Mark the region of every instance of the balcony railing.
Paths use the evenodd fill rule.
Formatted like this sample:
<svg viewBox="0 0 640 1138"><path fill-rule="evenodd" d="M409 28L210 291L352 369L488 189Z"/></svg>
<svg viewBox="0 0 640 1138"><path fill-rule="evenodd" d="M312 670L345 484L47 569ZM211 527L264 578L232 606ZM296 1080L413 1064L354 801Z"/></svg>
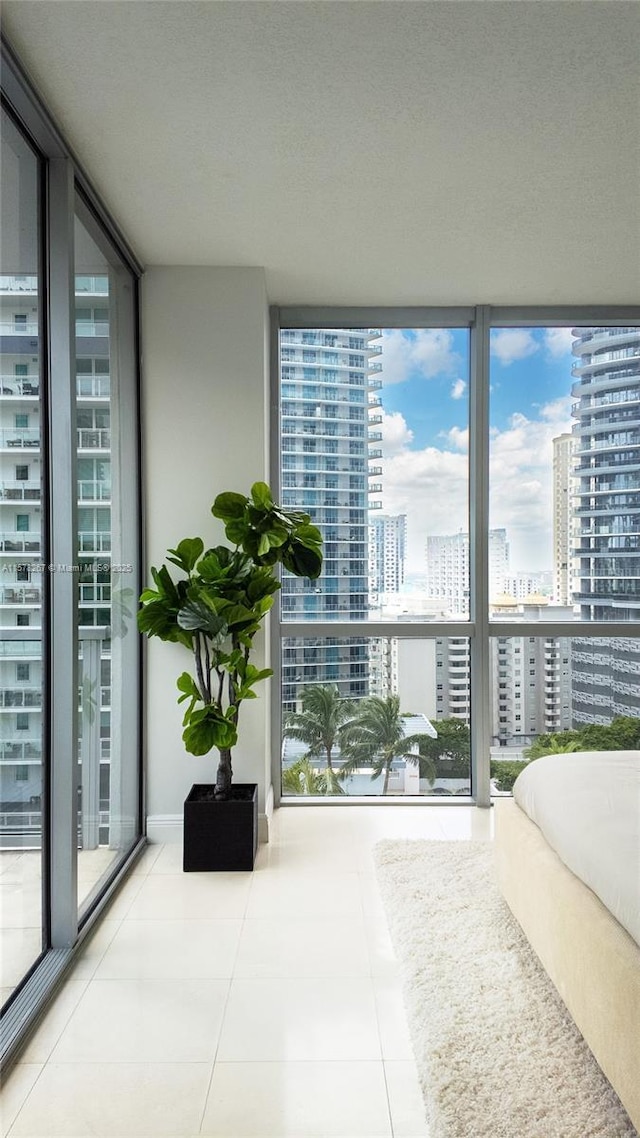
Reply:
<svg viewBox="0 0 640 1138"><path fill-rule="evenodd" d="M37 336L39 329L38 322L34 321L16 324L15 322L4 321L0 323L0 334L7 335L24 335Z"/></svg>
<svg viewBox="0 0 640 1138"><path fill-rule="evenodd" d="M11 375L2 375L0 378L0 394L7 396L17 396L38 397L39 393L39 381L38 376L26 377Z"/></svg>
<svg viewBox="0 0 640 1138"><path fill-rule="evenodd" d="M0 550L4 552L14 552L19 553L40 551L40 538L38 534L27 534L12 532L8 533L0 533Z"/></svg>
<svg viewBox="0 0 640 1138"><path fill-rule="evenodd" d="M2 587L0 590L0 604L11 605L39 605L41 601L41 592L40 588L30 587L21 588L17 587Z"/></svg>
<svg viewBox="0 0 640 1138"><path fill-rule="evenodd" d="M40 445L40 434L39 430L27 429L11 429L0 431L0 448L5 449L9 448L28 449L38 448Z"/></svg>
<svg viewBox="0 0 640 1138"><path fill-rule="evenodd" d="M21 480L17 481L4 481L0 486L0 499L7 501L39 501L41 496L41 488L39 482L27 480Z"/></svg>
<svg viewBox="0 0 640 1138"><path fill-rule="evenodd" d="M109 429L90 429L80 428L77 432L77 441L78 449L96 449L109 450L111 443L111 434Z"/></svg>
<svg viewBox="0 0 640 1138"><path fill-rule="evenodd" d="M88 398L93 398L108 399L110 396L110 376L96 375L81 375L76 376L76 387L77 397L81 399Z"/></svg>
<svg viewBox="0 0 640 1138"><path fill-rule="evenodd" d="M40 687L34 687L29 688L13 689L6 689L0 692L0 708L40 708L42 705L42 692Z"/></svg>

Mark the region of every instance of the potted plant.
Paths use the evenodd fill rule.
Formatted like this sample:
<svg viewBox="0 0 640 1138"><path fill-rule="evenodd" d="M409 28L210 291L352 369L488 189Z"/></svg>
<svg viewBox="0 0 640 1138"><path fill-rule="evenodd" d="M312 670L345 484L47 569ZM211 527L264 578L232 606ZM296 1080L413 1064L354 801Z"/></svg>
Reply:
<svg viewBox="0 0 640 1138"><path fill-rule="evenodd" d="M237 741L240 705L247 699L256 698L255 685L273 674L271 669L257 667L251 661L254 640L280 586L276 568L281 564L295 576L317 579L322 567L322 536L305 513L284 509L276 504L266 483L255 482L248 497L232 491L218 494L211 509L214 516L224 522L226 538L232 544L206 548L201 537L186 538L168 552L167 560L183 573L176 581L166 565L151 570L155 588L146 589L139 598L138 627L144 634L184 645L193 655L193 672L183 671L177 681L179 703L185 703L182 738L188 753L201 756L216 748L219 758L215 785L195 784L185 802L184 870L252 869L257 845L257 786L232 783L232 750Z"/></svg>

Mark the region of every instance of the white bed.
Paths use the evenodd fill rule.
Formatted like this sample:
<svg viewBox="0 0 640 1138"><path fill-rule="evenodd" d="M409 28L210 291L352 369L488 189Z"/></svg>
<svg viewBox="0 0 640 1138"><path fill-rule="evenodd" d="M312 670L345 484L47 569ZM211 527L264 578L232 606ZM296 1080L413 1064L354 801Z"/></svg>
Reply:
<svg viewBox="0 0 640 1138"><path fill-rule="evenodd" d="M599 1063L619 1095L637 1130L640 1120L640 751L588 752L547 756L529 765L516 780L513 798L496 801L496 859L499 883L505 897Z"/></svg>

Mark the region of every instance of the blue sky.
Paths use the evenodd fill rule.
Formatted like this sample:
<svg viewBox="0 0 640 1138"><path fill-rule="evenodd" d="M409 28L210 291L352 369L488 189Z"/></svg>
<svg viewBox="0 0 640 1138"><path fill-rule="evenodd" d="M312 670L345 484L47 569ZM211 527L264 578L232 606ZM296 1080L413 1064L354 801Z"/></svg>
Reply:
<svg viewBox="0 0 640 1138"><path fill-rule="evenodd" d="M391 330L383 332L382 370L383 436L383 508L390 513L407 512L410 570L419 573L423 560L426 535L453 533L468 528L467 440L469 355L467 330ZM491 367L491 526L506 526L512 549L511 568L533 572L552 568L552 438L571 427L571 329L496 329L492 334Z"/></svg>

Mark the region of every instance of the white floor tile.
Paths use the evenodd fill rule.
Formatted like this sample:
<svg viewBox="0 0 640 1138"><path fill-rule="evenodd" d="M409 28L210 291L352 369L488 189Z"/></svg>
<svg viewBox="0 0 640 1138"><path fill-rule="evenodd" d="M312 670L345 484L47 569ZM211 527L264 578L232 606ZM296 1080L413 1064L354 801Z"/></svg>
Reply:
<svg viewBox="0 0 640 1138"><path fill-rule="evenodd" d="M251 874L218 873L158 874L151 872L142 881L139 891L127 914L131 920L203 919L217 919L240 918L244 916L251 883Z"/></svg>
<svg viewBox="0 0 640 1138"><path fill-rule="evenodd" d="M430 1138L431 1133L425 1115L424 1102L414 1062L385 1062L384 1065L394 1138Z"/></svg>
<svg viewBox="0 0 640 1138"><path fill-rule="evenodd" d="M99 922L84 946L74 966L72 975L74 979L91 979L95 973L96 969L122 922L112 919L108 916Z"/></svg>
<svg viewBox="0 0 640 1138"><path fill-rule="evenodd" d="M0 1135L7 1135L13 1122L26 1100L43 1069L43 1064L37 1063L21 1063L13 1067L7 1077L2 1078L0 1093Z"/></svg>
<svg viewBox="0 0 640 1138"><path fill-rule="evenodd" d="M266 980L234 979L225 1013L217 1058L221 1062L297 1060L379 1060L381 1056L372 983L370 979L344 980L339 976L340 950L336 945L336 978L320 980Z"/></svg>
<svg viewBox="0 0 640 1138"><path fill-rule="evenodd" d="M272 1062L268 1063L216 1063L201 1132L209 1138L347 1138L390 1138L391 1130L382 1063L294 1062L287 1063Z"/></svg>
<svg viewBox="0 0 640 1138"><path fill-rule="evenodd" d="M302 978L332 978L339 969L340 978L370 976L368 949L363 920L346 920L342 918L312 918L278 917L280 918L246 920L243 925L234 975L238 977L295 979ZM339 946L340 958L338 969L336 963L336 946Z"/></svg>
<svg viewBox="0 0 640 1138"><path fill-rule="evenodd" d="M240 920L227 920L137 921L129 918L120 926L97 968L96 978L102 980L108 979L163 978L172 979L231 978L242 925Z"/></svg>
<svg viewBox="0 0 640 1138"><path fill-rule="evenodd" d="M181 1138L197 1134L207 1092L211 1069L209 1063L76 1063L47 1065L11 1130L11 1138L154 1138Z"/></svg>
<svg viewBox="0 0 640 1138"><path fill-rule="evenodd" d="M385 1061L393 1060L410 1061L414 1060L414 1055L406 1017L401 985L398 979L387 977L376 977L373 981L382 1053Z"/></svg>
<svg viewBox="0 0 640 1138"><path fill-rule="evenodd" d="M333 917L361 917L362 911L358 874L345 868L341 874L324 870L308 872L297 867L293 870L268 870L254 875L246 911L246 918L274 918L286 916Z"/></svg>
<svg viewBox="0 0 640 1138"><path fill-rule="evenodd" d="M93 980L52 1053L54 1063L105 1062L134 1062L138 1061L188 1063L212 1061L215 1055L229 983L222 980Z"/></svg>

